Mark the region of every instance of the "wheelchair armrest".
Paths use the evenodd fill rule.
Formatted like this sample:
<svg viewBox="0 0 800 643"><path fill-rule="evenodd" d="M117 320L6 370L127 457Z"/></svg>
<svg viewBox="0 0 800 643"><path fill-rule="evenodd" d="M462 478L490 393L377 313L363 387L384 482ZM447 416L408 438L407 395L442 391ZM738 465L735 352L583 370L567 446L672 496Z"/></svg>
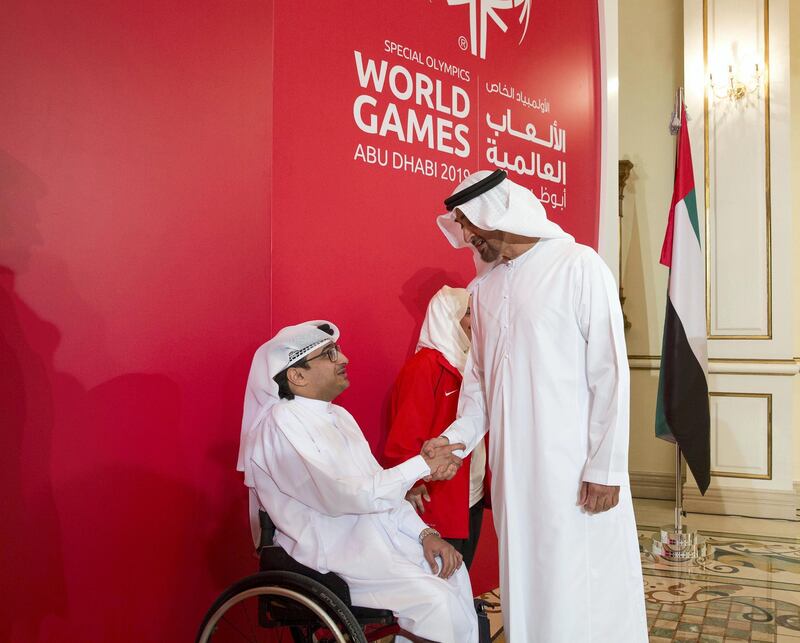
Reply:
<svg viewBox="0 0 800 643"><path fill-rule="evenodd" d="M269 515L264 510L260 509L258 513L261 531L260 541L256 550L260 552L264 547L272 546L276 528Z"/></svg>

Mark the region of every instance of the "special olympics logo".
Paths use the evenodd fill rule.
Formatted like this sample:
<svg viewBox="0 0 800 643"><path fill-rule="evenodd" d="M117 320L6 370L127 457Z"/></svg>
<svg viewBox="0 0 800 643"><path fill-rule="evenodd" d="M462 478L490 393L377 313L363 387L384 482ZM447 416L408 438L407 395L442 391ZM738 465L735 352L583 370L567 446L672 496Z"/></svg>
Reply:
<svg viewBox="0 0 800 643"><path fill-rule="evenodd" d="M447 0L448 7L469 4L470 14L470 50L473 55L479 55L482 60L486 58L487 31L489 17L498 26L503 33L507 32L508 26L504 20L498 15L497 10L509 10L522 7L518 17L519 24L524 23L524 29L519 44L524 39L527 32L531 12L532 0ZM463 36L458 42L462 49L466 49L466 40Z"/></svg>

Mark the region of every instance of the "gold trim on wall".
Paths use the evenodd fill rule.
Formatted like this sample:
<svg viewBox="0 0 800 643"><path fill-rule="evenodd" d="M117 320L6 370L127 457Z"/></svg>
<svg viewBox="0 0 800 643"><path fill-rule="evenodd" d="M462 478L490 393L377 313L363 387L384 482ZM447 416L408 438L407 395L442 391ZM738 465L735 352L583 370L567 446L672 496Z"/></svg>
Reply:
<svg viewBox="0 0 800 643"><path fill-rule="evenodd" d="M708 358L708 363L742 363L765 364L791 364L800 361L800 357L796 358L779 359L767 358ZM661 355L636 355L630 354L627 359L656 360L661 360Z"/></svg>
<svg viewBox="0 0 800 643"><path fill-rule="evenodd" d="M709 363L742 363L765 364L790 364L794 363L795 359L774 359L752 358L709 358Z"/></svg>
<svg viewBox="0 0 800 643"><path fill-rule="evenodd" d="M800 357L791 357L787 359L768 359L745 357L708 357L709 363L720 362L741 362L744 364L790 364L794 362L800 361ZM628 355L628 359L661 359L661 355Z"/></svg>
<svg viewBox="0 0 800 643"><path fill-rule="evenodd" d="M793 359L753 358L711 358L708 363L709 367L708 376L722 376L735 375L764 377L783 376L791 377L800 374L800 360ZM630 371L646 371L659 372L662 358L658 355L630 355L628 358Z"/></svg>
<svg viewBox="0 0 800 643"><path fill-rule="evenodd" d="M764 76L765 142L765 175L766 255L767 300L767 335L714 335L711 331L711 289L710 276L711 258L709 249L710 227L709 126L708 41L708 0L703 0L703 49L704 71L704 142L705 244L706 326L708 339L723 340L769 340L773 339L772 322L772 262L771 207L770 106L769 63L769 0L764 0L763 8L764 14Z"/></svg>
<svg viewBox="0 0 800 643"><path fill-rule="evenodd" d="M716 397L763 398L767 400L767 474L752 474L710 471L710 475L716 477L747 479L772 480L772 429L773 425L772 416L772 401L773 395L770 393L748 393L726 392L709 392L709 398Z"/></svg>

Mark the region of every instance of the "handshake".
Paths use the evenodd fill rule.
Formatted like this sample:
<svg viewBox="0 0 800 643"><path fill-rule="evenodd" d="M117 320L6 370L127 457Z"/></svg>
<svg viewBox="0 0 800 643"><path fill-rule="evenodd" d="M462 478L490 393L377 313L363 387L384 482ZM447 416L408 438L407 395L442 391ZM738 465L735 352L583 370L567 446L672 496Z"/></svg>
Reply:
<svg viewBox="0 0 800 643"><path fill-rule="evenodd" d="M428 465L430 469L430 474L423 479L426 481L448 480L454 477L456 473L463 463L462 459L452 453L453 451L462 450L466 447L463 443L449 444L449 440L445 437L440 437L429 439L423 443L420 455Z"/></svg>

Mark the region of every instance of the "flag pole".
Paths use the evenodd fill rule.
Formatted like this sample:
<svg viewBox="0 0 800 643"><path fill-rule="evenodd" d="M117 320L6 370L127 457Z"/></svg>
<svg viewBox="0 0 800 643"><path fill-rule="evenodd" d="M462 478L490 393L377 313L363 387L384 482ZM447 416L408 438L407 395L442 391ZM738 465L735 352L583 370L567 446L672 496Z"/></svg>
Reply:
<svg viewBox="0 0 800 643"><path fill-rule="evenodd" d="M680 448L676 441L675 448L675 499L674 524L662 526L659 532L653 535L651 549L652 553L669 562L691 564L700 559L705 559L707 550L706 539L695 530L683 524L682 456Z"/></svg>
<svg viewBox="0 0 800 643"><path fill-rule="evenodd" d="M674 525L676 534L683 532L682 517L683 510L682 505L682 467L681 452L679 444L676 441L675 446L675 521Z"/></svg>
<svg viewBox="0 0 800 643"><path fill-rule="evenodd" d="M666 372L664 365L668 353L667 340L667 321L665 321L665 341L661 357L662 361L659 378L659 394L656 410L656 436L675 442L675 504L673 524L660 527L659 531L652 536L651 553L671 563L679 563L692 564L699 559L704 559L707 551L706 539L695 530L684 524L683 517L682 452L668 419L669 415L665 401L669 393L665 387L662 391L663 378ZM675 207L679 200L686 205L686 196L695 192L691 169L691 157L688 147L688 132L681 132L687 119L684 102L684 88L680 87L676 93L674 109L670 123L670 132L674 135L681 133L685 140L685 151L679 139L676 152L675 183L667 231L662 252L661 262L670 268L670 284L673 277L672 268L672 260L675 255L673 243L675 239L674 223ZM684 209L688 219L697 217L693 204L692 211L688 212ZM681 389L672 394L688 395L687 391ZM694 226L699 248L699 236L695 222ZM705 328L698 336L705 336ZM686 156L683 164L680 160Z"/></svg>

